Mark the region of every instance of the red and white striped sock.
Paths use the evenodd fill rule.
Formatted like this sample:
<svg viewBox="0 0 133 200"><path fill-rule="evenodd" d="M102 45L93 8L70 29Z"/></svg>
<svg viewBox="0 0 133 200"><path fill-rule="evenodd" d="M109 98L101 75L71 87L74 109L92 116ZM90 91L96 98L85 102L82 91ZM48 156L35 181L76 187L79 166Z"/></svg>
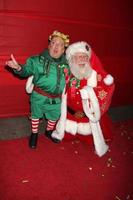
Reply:
<svg viewBox="0 0 133 200"><path fill-rule="evenodd" d="M50 120L48 120L47 125L46 131L47 129L47 131L52 130L53 130L56 124L56 121Z"/></svg>
<svg viewBox="0 0 133 200"><path fill-rule="evenodd" d="M39 119L31 119L32 133L38 133L39 123Z"/></svg>

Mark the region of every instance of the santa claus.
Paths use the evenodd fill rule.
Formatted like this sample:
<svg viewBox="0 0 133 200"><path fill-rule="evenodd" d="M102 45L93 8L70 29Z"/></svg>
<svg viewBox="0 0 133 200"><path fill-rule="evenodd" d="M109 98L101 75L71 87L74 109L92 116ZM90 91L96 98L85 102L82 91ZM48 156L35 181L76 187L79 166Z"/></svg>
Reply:
<svg viewBox="0 0 133 200"><path fill-rule="evenodd" d="M71 44L66 51L66 57L68 61L70 68L70 75L66 70L66 86L64 92L62 96L61 115L56 127L55 131L52 133L52 137L58 139L60 142L67 135L71 135L82 138L85 137L86 139L92 137L95 148L95 151L98 156L102 156L106 153L108 149L108 145L106 143L106 139L111 139L112 135L111 128L110 119L107 113L107 111L110 105L112 96L114 89L114 84L113 77L104 70L98 58L93 51L90 46L90 45L83 41Z"/></svg>

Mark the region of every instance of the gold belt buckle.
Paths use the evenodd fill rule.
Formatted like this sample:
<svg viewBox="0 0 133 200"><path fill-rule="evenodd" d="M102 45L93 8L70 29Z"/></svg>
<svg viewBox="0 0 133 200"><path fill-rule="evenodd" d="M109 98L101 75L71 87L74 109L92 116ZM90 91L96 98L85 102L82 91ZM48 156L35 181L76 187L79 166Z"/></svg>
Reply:
<svg viewBox="0 0 133 200"><path fill-rule="evenodd" d="M74 115L77 119L82 118L86 115L82 112L80 111L76 111L78 112L74 112L76 113Z"/></svg>

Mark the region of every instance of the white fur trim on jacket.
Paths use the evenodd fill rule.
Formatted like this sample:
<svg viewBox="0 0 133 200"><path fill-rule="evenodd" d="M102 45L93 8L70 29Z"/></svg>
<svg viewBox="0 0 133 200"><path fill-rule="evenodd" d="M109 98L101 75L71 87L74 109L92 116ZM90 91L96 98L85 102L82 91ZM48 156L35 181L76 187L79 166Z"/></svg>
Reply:
<svg viewBox="0 0 133 200"><path fill-rule="evenodd" d="M91 133L90 123L89 122L87 123L78 123L74 121L70 120L67 119L66 122L65 131L72 134L72 135L76 135L76 133L78 133L84 135L90 135Z"/></svg>
<svg viewBox="0 0 133 200"><path fill-rule="evenodd" d="M91 75L87 80L87 86L86 86L81 90L80 91L82 99L89 99L88 89L86 88L91 87L92 87L92 88L97 86L97 72L94 70L93 69Z"/></svg>
<svg viewBox="0 0 133 200"><path fill-rule="evenodd" d="M91 130L93 137L95 148L97 155L100 156L104 155L107 152L108 148L108 147L105 142L104 139L100 125L99 121L100 119L100 109L99 105L98 100L93 89L93 88L88 86L87 90L89 98L89 102L88 99L82 99L82 101L83 109L86 115L89 119L89 123L90 123Z"/></svg>
<svg viewBox="0 0 133 200"><path fill-rule="evenodd" d="M65 88L64 91L62 95L61 111L61 115L59 120L56 126L56 130L53 131L52 136L53 137L58 139L61 140L64 138L65 130L66 121L67 109L67 94L65 94Z"/></svg>
<svg viewBox="0 0 133 200"><path fill-rule="evenodd" d="M33 80L34 76L33 75L29 77L28 78L26 84L26 92L30 94L31 93L32 93L34 87Z"/></svg>
<svg viewBox="0 0 133 200"><path fill-rule="evenodd" d="M105 142L102 132L99 122L94 123L90 121L90 124L92 132L94 143L95 148L96 152L96 154L100 157L104 155L108 150L109 147L108 146Z"/></svg>
<svg viewBox="0 0 133 200"><path fill-rule="evenodd" d="M88 95L88 99L86 99L82 98L82 100L83 109L86 115L89 119L90 120L93 122L96 122L100 120L100 109L98 100L92 87L88 86L86 86L86 89L82 89L80 90L81 96L82 97L82 90L85 90L86 91Z"/></svg>
<svg viewBox="0 0 133 200"><path fill-rule="evenodd" d="M97 85L97 72L94 70L93 69L91 75L87 80L87 86L96 87Z"/></svg>
<svg viewBox="0 0 133 200"><path fill-rule="evenodd" d="M103 80L106 85L110 85L114 82L114 78L109 74L107 75L106 76Z"/></svg>

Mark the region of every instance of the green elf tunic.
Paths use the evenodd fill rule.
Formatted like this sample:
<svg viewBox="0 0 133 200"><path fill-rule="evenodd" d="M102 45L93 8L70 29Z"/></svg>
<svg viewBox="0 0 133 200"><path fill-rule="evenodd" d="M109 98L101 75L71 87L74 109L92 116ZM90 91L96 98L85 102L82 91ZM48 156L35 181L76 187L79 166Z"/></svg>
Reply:
<svg viewBox="0 0 133 200"><path fill-rule="evenodd" d="M18 71L14 70L19 76L24 77L28 77L32 75L34 76L33 82L35 87L36 86L42 90L49 94L58 95L62 94L63 90L65 86L65 78L66 74L65 73L66 69L69 70L69 67L66 60L65 56L63 54L60 58L56 59L52 58L49 54L47 49L42 54L28 58L25 65L20 65L22 66L22 70L18 72ZM55 98L51 98L47 96L40 94L33 89L30 100L31 104L31 117L34 119L43 118L45 115L46 119L57 120L59 119L61 111L61 100L60 96Z"/></svg>

